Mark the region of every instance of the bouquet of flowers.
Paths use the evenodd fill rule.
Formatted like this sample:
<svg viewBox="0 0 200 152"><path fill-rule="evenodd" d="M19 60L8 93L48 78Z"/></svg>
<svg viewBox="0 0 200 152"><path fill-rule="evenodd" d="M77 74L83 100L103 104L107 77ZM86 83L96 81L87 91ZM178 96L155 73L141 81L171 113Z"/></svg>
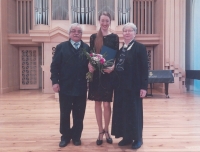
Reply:
<svg viewBox="0 0 200 152"><path fill-rule="evenodd" d="M90 53L87 53L89 52L84 51L84 53L88 59L90 63L94 68L94 69L99 71L99 76L100 76L102 72L104 74L103 68L104 69L108 67L113 65L113 60L108 60L106 61L104 57L105 57L106 54L102 55L103 54L92 53L94 52ZM86 79L91 82L93 79L93 73L89 72L86 75Z"/></svg>

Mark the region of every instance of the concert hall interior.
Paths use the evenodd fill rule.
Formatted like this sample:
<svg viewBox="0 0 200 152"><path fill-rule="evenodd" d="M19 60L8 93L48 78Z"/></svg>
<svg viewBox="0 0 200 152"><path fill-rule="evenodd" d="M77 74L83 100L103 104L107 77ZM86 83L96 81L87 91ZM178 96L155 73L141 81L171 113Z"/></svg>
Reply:
<svg viewBox="0 0 200 152"><path fill-rule="evenodd" d="M82 40L89 45L90 35L97 32L99 28L98 14L102 11L108 11L111 15L111 20L110 31L118 35L121 47L123 43L122 26L128 22L132 22L136 24L137 28L136 40L146 46L148 59L149 77L148 96L144 98L144 144L142 148L137 151L142 152L195 152L200 151L200 118L200 86L200 66L199 62L200 56L200 27L200 0L0 0L0 118L0 151L6 152L23 151L32 151L36 152L51 151L63 151L68 149L59 149L56 142L59 142L59 119L58 94L53 92L52 85L50 78L50 65L55 51L55 47L60 43L69 39L68 29L71 23L79 23L83 29ZM104 147L96 147L95 143L97 130L93 108L93 103L88 102L85 121L86 129L83 135L83 144L81 149L70 147L71 151L85 151L89 152L96 151L128 151L128 148L118 148L116 142L113 146L107 145ZM25 131L20 133L22 127ZM168 78L165 72L169 72ZM46 121L44 115L48 118ZM90 131L90 122L92 125ZM47 139L47 136L53 139ZM38 123L42 123L40 127ZM48 136L48 128L50 132Z"/></svg>

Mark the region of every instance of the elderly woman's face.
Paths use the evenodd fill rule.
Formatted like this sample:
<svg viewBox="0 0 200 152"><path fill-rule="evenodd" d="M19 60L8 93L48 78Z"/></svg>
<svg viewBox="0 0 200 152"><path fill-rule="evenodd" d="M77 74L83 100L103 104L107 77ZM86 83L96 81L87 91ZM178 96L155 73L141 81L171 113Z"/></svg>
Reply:
<svg viewBox="0 0 200 152"><path fill-rule="evenodd" d="M135 38L136 33L133 29L132 27L125 27L123 31L123 37L125 41L130 41Z"/></svg>

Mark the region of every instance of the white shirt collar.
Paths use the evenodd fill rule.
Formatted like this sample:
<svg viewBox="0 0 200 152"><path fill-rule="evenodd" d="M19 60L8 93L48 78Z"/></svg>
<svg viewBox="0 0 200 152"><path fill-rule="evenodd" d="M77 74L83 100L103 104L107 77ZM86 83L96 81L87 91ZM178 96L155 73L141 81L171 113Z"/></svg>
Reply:
<svg viewBox="0 0 200 152"><path fill-rule="evenodd" d="M79 45L80 47L81 41L77 42L75 42L72 40L70 40L71 44L74 45L74 43L78 43L78 47Z"/></svg>
<svg viewBox="0 0 200 152"><path fill-rule="evenodd" d="M133 42L130 46L129 45L134 39L131 40L128 44L125 44L125 42L124 42L124 46L122 47L127 48L127 50L130 50L133 45L135 43ZM127 47L128 47L128 48Z"/></svg>

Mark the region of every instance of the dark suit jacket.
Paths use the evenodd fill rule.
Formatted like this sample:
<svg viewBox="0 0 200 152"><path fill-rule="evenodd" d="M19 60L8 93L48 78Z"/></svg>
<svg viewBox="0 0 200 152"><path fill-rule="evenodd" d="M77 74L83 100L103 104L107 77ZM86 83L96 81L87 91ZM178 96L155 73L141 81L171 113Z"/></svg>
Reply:
<svg viewBox="0 0 200 152"><path fill-rule="evenodd" d="M56 50L51 65L51 76L52 84L59 84L60 86L60 94L70 95L74 96L85 95L87 91L87 85L86 74L88 71L88 60L84 54L83 53L83 49L85 49L88 53L89 51L89 46L85 43L82 40L80 46L78 50L74 49L70 41L65 41L67 42L63 42L56 46Z"/></svg>

